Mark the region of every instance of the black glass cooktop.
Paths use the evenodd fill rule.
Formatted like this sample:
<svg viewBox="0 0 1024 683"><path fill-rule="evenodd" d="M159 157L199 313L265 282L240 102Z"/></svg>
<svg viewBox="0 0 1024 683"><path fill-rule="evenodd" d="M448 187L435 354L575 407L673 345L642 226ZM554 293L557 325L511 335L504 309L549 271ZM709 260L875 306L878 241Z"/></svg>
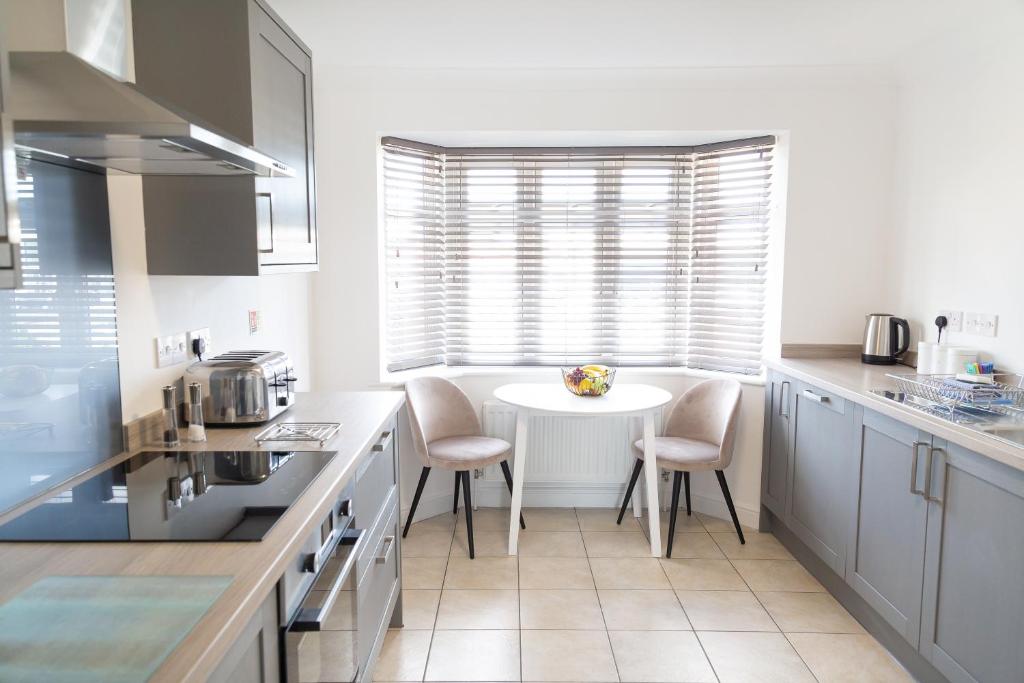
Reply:
<svg viewBox="0 0 1024 683"><path fill-rule="evenodd" d="M143 452L73 487L52 492L42 503L0 526L0 541L259 541L332 459L334 452L289 451L285 452L233 451L169 452Z"/></svg>

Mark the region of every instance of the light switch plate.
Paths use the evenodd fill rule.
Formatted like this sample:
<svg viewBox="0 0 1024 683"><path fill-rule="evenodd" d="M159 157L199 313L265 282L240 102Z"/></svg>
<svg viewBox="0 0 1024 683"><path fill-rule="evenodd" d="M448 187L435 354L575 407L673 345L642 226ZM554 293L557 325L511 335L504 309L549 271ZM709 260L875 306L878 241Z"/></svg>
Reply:
<svg viewBox="0 0 1024 683"><path fill-rule="evenodd" d="M209 358L212 354L212 336L209 327L190 330L187 334L187 344L186 348L188 358L198 360L198 358L192 349L194 339L201 338L205 341L206 348L204 352L204 358Z"/></svg>
<svg viewBox="0 0 1024 683"><path fill-rule="evenodd" d="M947 317L947 323L946 332L961 332L963 329L963 312L961 311L942 310L938 314Z"/></svg>
<svg viewBox="0 0 1024 683"><path fill-rule="evenodd" d="M182 332L156 338L157 367L162 368L185 362L187 358L186 349L186 333Z"/></svg>
<svg viewBox="0 0 1024 683"><path fill-rule="evenodd" d="M988 337L997 337L998 316L994 314L968 312L964 314L964 333Z"/></svg>

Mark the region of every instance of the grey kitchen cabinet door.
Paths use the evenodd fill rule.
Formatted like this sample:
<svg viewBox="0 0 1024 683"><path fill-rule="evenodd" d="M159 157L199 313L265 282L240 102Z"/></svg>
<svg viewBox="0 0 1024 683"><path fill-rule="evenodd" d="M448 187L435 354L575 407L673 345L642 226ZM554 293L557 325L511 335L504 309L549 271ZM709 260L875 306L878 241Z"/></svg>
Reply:
<svg viewBox="0 0 1024 683"><path fill-rule="evenodd" d="M317 263L313 149L312 63L310 55L256 2L250 2L253 144L259 150L283 162L295 170L295 177L256 178L257 235L261 266L281 266Z"/></svg>
<svg viewBox="0 0 1024 683"><path fill-rule="evenodd" d="M279 629L277 592L276 587L264 601L257 612L243 630L242 634L230 648L218 667L208 679L209 683L268 683L280 681L280 636Z"/></svg>
<svg viewBox="0 0 1024 683"><path fill-rule="evenodd" d="M848 521L851 510L855 476L853 433L853 406L840 397L802 382L795 382L794 387L787 510L784 519L788 527L814 552L838 574L844 574Z"/></svg>
<svg viewBox="0 0 1024 683"><path fill-rule="evenodd" d="M929 503L920 652L951 682L990 683L1024 680L1024 499L1024 473L958 446L935 440L927 492L933 500Z"/></svg>
<svg viewBox="0 0 1024 683"><path fill-rule="evenodd" d="M905 424L857 406L855 443L859 469L855 514L851 517L849 553L847 558L846 579L850 586L914 647L919 644L922 588L928 503L924 497L924 468L931 444L931 436Z"/></svg>
<svg viewBox="0 0 1024 683"><path fill-rule="evenodd" d="M785 515L787 492L791 417L792 380L776 373L770 373L765 389L765 414L763 446L762 487L762 504L781 517Z"/></svg>

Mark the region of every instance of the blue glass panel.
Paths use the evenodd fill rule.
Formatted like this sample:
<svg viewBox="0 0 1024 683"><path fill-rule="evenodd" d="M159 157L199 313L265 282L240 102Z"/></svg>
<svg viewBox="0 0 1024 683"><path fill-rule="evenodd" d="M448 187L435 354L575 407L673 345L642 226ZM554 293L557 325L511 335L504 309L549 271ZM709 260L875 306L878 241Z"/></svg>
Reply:
<svg viewBox="0 0 1024 683"><path fill-rule="evenodd" d="M90 467L123 450L111 240L105 176L42 162L18 159L18 192L23 231L24 288L0 291L0 472L0 511L32 495Z"/></svg>

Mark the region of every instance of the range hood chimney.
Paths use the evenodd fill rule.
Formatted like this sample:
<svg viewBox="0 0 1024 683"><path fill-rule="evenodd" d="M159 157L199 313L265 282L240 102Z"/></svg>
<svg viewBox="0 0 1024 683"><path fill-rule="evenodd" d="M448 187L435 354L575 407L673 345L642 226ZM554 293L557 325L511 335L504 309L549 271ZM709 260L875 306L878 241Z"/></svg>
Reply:
<svg viewBox="0 0 1024 683"><path fill-rule="evenodd" d="M52 160L71 165L114 173L149 175L234 176L294 176L294 169L229 136L218 133L169 102L160 102L135 87L134 58L131 18L131 0L4 0L0 12L0 44L9 54L10 81L4 115L13 122L15 150L20 155Z"/></svg>

